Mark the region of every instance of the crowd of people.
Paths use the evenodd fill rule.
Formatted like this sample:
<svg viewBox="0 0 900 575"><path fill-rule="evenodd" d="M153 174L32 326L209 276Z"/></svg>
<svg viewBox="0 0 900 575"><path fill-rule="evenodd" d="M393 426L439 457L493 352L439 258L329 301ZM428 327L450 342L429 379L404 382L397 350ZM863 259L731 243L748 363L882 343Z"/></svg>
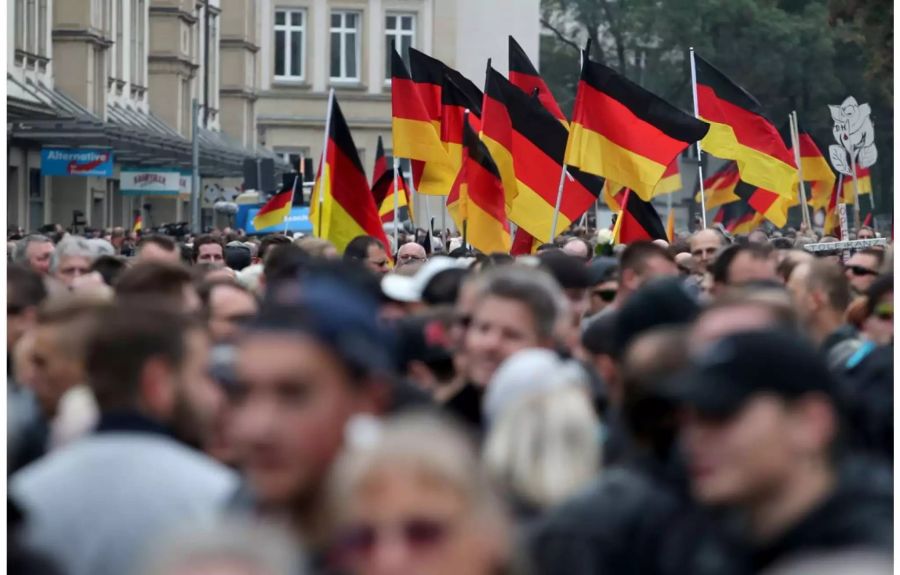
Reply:
<svg viewBox="0 0 900 575"><path fill-rule="evenodd" d="M714 227L662 241L611 246L607 234L574 229L526 256L475 253L457 235L401 234L395 247L361 235L341 253L326 239L280 235L253 238L231 228L202 235L133 234L120 228L77 235L54 227L45 233L8 235L8 548L10 573L82 575L264 575L357 574L363 575L891 573L893 533L893 244L847 252L806 252L801 246L818 240L803 232L755 232L736 238Z"/></svg>

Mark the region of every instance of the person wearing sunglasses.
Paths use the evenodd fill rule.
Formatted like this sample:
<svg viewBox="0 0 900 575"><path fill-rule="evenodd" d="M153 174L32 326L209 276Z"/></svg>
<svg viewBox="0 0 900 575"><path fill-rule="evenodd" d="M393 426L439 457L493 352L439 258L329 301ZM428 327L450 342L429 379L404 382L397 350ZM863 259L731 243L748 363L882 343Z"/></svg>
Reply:
<svg viewBox="0 0 900 575"><path fill-rule="evenodd" d="M329 490L336 514L332 535L332 558L337 567L356 575L384 575L396 573L414 573L418 575L490 575L508 572L511 554L508 521L500 500L480 467L475 451L462 431L449 422L431 415L412 413L389 421L381 427L370 427L365 435L357 435L357 445L351 443L339 460Z"/></svg>
<svg viewBox="0 0 900 575"><path fill-rule="evenodd" d="M593 260L588 268L591 279L593 285L589 289L589 306L585 317L591 317L600 312L612 303L619 288L618 277L618 267L614 258L598 257Z"/></svg>
<svg viewBox="0 0 900 575"><path fill-rule="evenodd" d="M876 249L865 249L857 252L846 262L845 269L846 274L855 295L863 295L866 291L873 283L879 274L879 269L884 261L884 252Z"/></svg>

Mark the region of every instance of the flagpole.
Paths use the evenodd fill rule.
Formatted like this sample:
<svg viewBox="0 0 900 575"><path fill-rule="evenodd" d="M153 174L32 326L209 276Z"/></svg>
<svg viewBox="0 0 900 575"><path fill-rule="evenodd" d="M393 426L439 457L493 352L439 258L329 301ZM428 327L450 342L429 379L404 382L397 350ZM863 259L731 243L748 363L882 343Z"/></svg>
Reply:
<svg viewBox="0 0 900 575"><path fill-rule="evenodd" d="M465 128L468 124L468 119L470 112L469 108L464 108L462 139L460 171L462 175L460 179L460 210L462 210L462 228L463 247L468 251L467 233L468 213L468 186L466 160L465 137Z"/></svg>
<svg viewBox="0 0 900 575"><path fill-rule="evenodd" d="M803 175L802 168L799 134L799 126L796 111L792 111L789 115L789 124L796 165L798 174L799 184L799 190L803 222L807 230L811 230L811 224Z"/></svg>
<svg viewBox="0 0 900 575"><path fill-rule="evenodd" d="M291 198L290 205L292 210L294 202L295 196L300 175L298 174L295 178L293 186L291 193ZM285 223L284 234L287 235L288 233L288 229L290 213L290 209L288 213L285 217Z"/></svg>
<svg viewBox="0 0 900 575"><path fill-rule="evenodd" d="M701 207L702 221L704 229L707 227L707 221L706 206L702 165L702 152L700 139L696 143L698 167L699 189L701 197ZM693 99L694 111L695 117L699 119L699 112L696 73L696 66L693 46L690 48L691 78Z"/></svg>
<svg viewBox="0 0 900 575"><path fill-rule="evenodd" d="M393 224L394 247L396 251L400 248L398 242L399 240L399 205L398 174L399 161L396 155L393 159L393 184L394 188L393 195L394 200L393 203Z"/></svg>
<svg viewBox="0 0 900 575"><path fill-rule="evenodd" d="M858 232L861 226L860 207L857 171L855 154L851 153L850 155L851 163L852 177L854 196L854 226L857 232Z"/></svg>
<svg viewBox="0 0 900 575"><path fill-rule="evenodd" d="M334 96L334 88L330 88L327 106L323 145L319 171L320 177L319 181L317 218L318 220L318 234L320 238L323 237L322 222L322 216L324 200L324 194L322 189L326 175L324 167L326 162L331 119Z"/></svg>
<svg viewBox="0 0 900 575"><path fill-rule="evenodd" d="M556 234L563 190L566 176L567 165L563 162L559 181L555 206L551 229L550 237L548 243L553 243Z"/></svg>

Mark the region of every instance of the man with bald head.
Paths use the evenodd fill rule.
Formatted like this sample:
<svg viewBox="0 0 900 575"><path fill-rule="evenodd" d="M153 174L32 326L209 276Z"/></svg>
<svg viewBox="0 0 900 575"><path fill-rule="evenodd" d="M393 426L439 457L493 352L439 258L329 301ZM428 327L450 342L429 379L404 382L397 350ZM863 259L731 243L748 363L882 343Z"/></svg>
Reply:
<svg viewBox="0 0 900 575"><path fill-rule="evenodd" d="M423 246L415 242L408 242L400 247L397 253L395 269L398 269L409 264L424 263L427 259L427 254Z"/></svg>
<svg viewBox="0 0 900 575"><path fill-rule="evenodd" d="M579 237L572 237L566 241L562 249L563 252L586 261L590 260L593 254L593 250L589 242Z"/></svg>
<svg viewBox="0 0 900 575"><path fill-rule="evenodd" d="M694 233L689 240L690 251L696 263L697 271L701 273L705 272L715 259L718 252L725 244L725 238L717 231L713 229L703 229Z"/></svg>

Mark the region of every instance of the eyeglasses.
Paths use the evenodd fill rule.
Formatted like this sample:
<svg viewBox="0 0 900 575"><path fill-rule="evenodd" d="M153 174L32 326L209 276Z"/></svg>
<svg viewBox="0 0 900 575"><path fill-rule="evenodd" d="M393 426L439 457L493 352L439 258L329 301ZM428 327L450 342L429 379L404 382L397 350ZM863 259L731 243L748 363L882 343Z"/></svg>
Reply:
<svg viewBox="0 0 900 575"><path fill-rule="evenodd" d="M403 255L398 257L399 261L404 263L417 262L422 262L427 261L428 257L420 257L412 255Z"/></svg>
<svg viewBox="0 0 900 575"><path fill-rule="evenodd" d="M861 266L853 265L845 268L850 271L853 275L857 276L861 276L870 275L877 276L878 272Z"/></svg>
<svg viewBox="0 0 900 575"><path fill-rule="evenodd" d="M616 295L616 290L593 290L592 295L599 297L603 301L607 303L613 301Z"/></svg>
<svg viewBox="0 0 900 575"><path fill-rule="evenodd" d="M880 319L886 321L892 321L893 317L893 303L889 302L885 302L876 306L874 309L874 315Z"/></svg>
<svg viewBox="0 0 900 575"><path fill-rule="evenodd" d="M434 547L442 543L446 538L449 531L449 522L427 518L408 518L392 526L376 526L369 524L359 524L347 529L339 544L340 551L351 557L362 558L370 555L387 535L397 538L402 539L406 546L413 551L423 551Z"/></svg>

